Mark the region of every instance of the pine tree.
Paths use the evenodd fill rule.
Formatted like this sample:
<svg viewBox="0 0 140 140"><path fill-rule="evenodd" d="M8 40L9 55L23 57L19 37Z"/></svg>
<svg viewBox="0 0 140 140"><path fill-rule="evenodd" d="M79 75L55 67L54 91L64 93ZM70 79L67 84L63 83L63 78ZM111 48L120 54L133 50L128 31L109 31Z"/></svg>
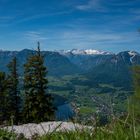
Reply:
<svg viewBox="0 0 140 140"><path fill-rule="evenodd" d="M24 66L25 70L24 75L24 79L25 97L25 101L23 110L23 114L26 121L27 122L36 122L47 121L52 119L54 115L54 110L52 96L48 94L46 94L47 85L48 81L46 77L47 71L46 67L44 65L44 58L41 54L40 49L40 45L38 41L38 48L36 52L27 59L27 63Z"/></svg>
<svg viewBox="0 0 140 140"><path fill-rule="evenodd" d="M8 113L7 115L8 111L8 103L7 92L7 88L6 84L7 86L6 78L6 74L4 72L0 72L0 124L4 123L3 122L8 120Z"/></svg>
<svg viewBox="0 0 140 140"><path fill-rule="evenodd" d="M17 59L15 56L9 64L8 63L9 73L7 79L7 88L8 92L9 106L9 117L12 117L13 115L14 119L14 123L17 124L18 124L19 120L19 116L20 110L19 112L20 106L20 99L18 87L19 82L18 78L17 67Z"/></svg>

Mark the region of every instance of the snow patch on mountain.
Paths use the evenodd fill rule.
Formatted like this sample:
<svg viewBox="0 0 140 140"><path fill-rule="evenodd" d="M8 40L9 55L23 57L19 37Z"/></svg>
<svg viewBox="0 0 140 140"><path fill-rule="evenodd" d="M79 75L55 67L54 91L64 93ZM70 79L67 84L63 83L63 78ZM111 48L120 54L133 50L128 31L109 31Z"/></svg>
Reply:
<svg viewBox="0 0 140 140"><path fill-rule="evenodd" d="M133 63L133 59L137 54L138 56L138 53L133 51L129 51L128 53L130 56L130 62Z"/></svg>
<svg viewBox="0 0 140 140"><path fill-rule="evenodd" d="M78 55L108 55L113 53L97 50L91 49L80 50L78 49L73 49L71 50L63 50L59 51L59 53L65 55L69 54Z"/></svg>

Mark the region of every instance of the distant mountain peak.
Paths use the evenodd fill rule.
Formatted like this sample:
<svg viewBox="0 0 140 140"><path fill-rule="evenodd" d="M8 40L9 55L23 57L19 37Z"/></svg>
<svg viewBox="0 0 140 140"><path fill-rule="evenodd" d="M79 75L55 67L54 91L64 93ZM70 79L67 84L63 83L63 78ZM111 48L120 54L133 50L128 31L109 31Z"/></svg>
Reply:
<svg viewBox="0 0 140 140"><path fill-rule="evenodd" d="M59 53L65 55L69 54L78 55L108 55L113 53L110 52L103 51L91 49L80 49L82 50L78 49L74 49L70 50L63 50L59 51Z"/></svg>
<svg viewBox="0 0 140 140"><path fill-rule="evenodd" d="M130 56L134 56L139 55L139 53L134 51L128 51L128 53Z"/></svg>
<svg viewBox="0 0 140 140"><path fill-rule="evenodd" d="M121 55L126 54L130 56L139 55L140 55L138 52L134 51L121 51L123 52L119 52L118 55L121 54Z"/></svg>
<svg viewBox="0 0 140 140"><path fill-rule="evenodd" d="M138 56L140 59L140 54L138 52L134 51L124 51L117 54L117 55L121 57L126 61L126 60L130 62L132 64L138 63L136 62L139 61Z"/></svg>
<svg viewBox="0 0 140 140"><path fill-rule="evenodd" d="M137 56L139 56L139 53L138 53L134 51L129 51L128 53L130 57L130 62L133 63L134 63L133 59Z"/></svg>

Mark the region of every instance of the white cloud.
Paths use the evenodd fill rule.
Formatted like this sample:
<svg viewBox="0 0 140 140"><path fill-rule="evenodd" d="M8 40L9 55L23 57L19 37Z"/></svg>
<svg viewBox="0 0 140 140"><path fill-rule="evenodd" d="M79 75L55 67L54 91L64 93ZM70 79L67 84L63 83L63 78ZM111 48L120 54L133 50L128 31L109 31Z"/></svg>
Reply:
<svg viewBox="0 0 140 140"><path fill-rule="evenodd" d="M0 25L2 22L2 24L11 22L12 21L17 17L13 16L0 16Z"/></svg>
<svg viewBox="0 0 140 140"><path fill-rule="evenodd" d="M25 17L21 17L18 19L17 19L16 23L20 23L32 20L36 19L47 18L45 17L49 17L53 16L51 17L55 16L59 16L67 14L69 14L74 10L68 10L66 11L60 11L52 13L44 13L36 14Z"/></svg>
<svg viewBox="0 0 140 140"><path fill-rule="evenodd" d="M24 39L25 39L31 42L43 41L49 39L42 34L42 33L34 31L29 31L25 33L24 34Z"/></svg>
<svg viewBox="0 0 140 140"><path fill-rule="evenodd" d="M62 31L52 32L48 39L44 42L47 44L51 47L52 45L55 49L56 48L61 46L61 48L82 48L92 48L94 45L97 49L99 45L103 47L108 45L108 47L118 46L118 44L124 44L122 45L129 44L135 44L139 39L136 32L131 32L117 33L112 31L104 32L102 31L98 32L100 31L81 30L64 30Z"/></svg>
<svg viewBox="0 0 140 140"><path fill-rule="evenodd" d="M140 14L140 9L130 9L131 11L129 12L136 14Z"/></svg>
<svg viewBox="0 0 140 140"><path fill-rule="evenodd" d="M105 7L102 6L101 1L102 0L89 0L88 3L82 5L78 5L77 4L76 9L86 11L87 10L91 10L92 9L93 10L102 12L106 11Z"/></svg>

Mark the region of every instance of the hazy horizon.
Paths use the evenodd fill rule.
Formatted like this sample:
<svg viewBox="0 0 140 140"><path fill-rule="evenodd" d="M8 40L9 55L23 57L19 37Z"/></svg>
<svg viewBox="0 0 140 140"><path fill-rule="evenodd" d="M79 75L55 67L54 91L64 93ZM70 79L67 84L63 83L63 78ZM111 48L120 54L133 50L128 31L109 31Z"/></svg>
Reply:
<svg viewBox="0 0 140 140"><path fill-rule="evenodd" d="M85 48L81 49L76 48L68 49L60 49L52 50L42 49L41 47L41 51L48 51L57 52L62 51L66 51L70 50L71 51L76 49L77 50L88 50L88 48L84 49ZM15 52L13 51L17 52L15 51L19 52L25 50L29 50L34 51L38 50L36 48L38 47L34 48L25 48L18 50L14 49L16 50L13 49L13 50L4 49L0 49L0 51L5 52L3 51L8 51ZM140 51L130 50L123 50L116 52L104 50L90 48L89 49L100 51L107 52L115 54L117 54L121 52L129 51L133 51L139 53L140 53Z"/></svg>

